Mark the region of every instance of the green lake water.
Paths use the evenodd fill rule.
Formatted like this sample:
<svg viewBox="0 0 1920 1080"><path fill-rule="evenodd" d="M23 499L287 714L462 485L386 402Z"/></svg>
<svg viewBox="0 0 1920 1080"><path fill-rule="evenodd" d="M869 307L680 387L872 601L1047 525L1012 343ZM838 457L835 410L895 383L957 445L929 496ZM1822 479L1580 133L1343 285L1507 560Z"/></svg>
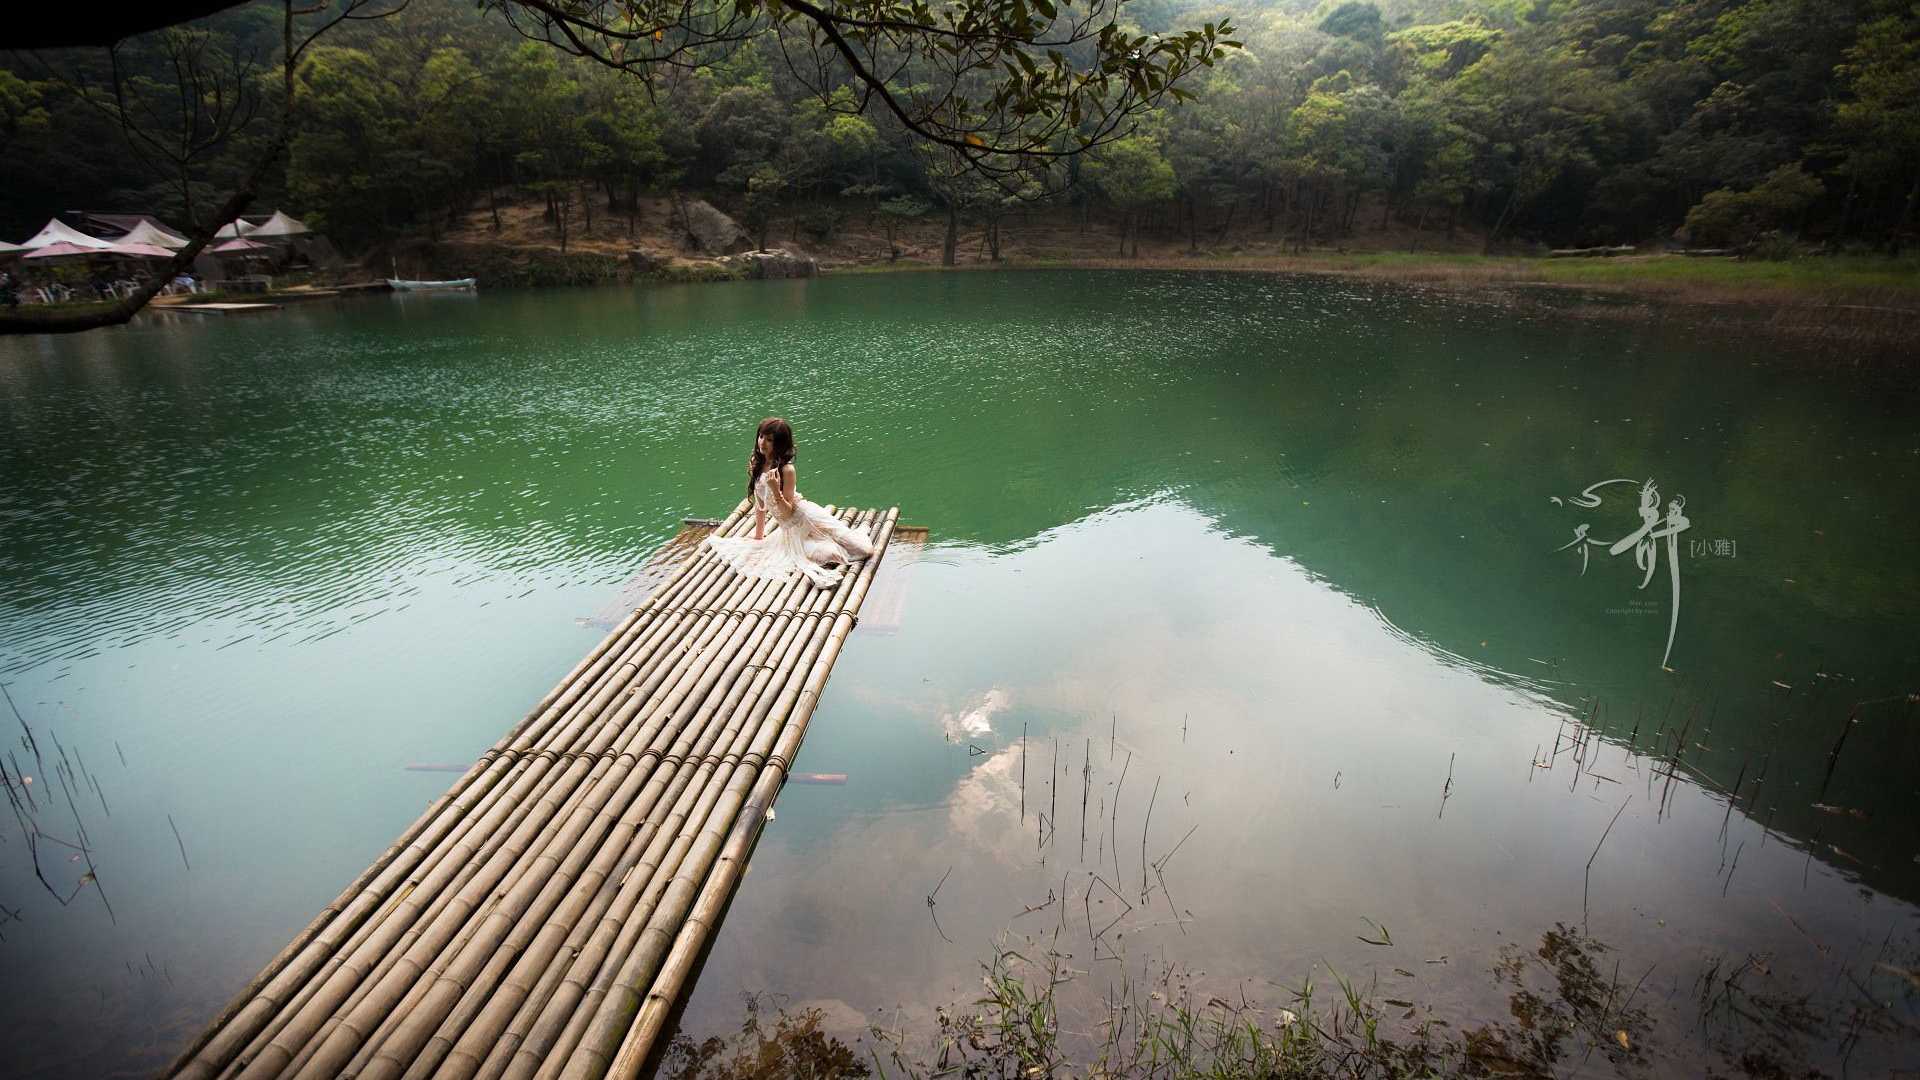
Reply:
<svg viewBox="0 0 1920 1080"><path fill-rule="evenodd" d="M407 765L468 763L597 641L623 586L685 517L721 517L739 500L752 425L772 413L795 423L801 491L823 504L898 507L930 540L894 553L832 677L796 769L848 775L845 785L789 785L679 1019L694 1036L738 1027L744 994L815 1009L849 1041L870 1022L924 1033L937 1006L973 1000L994 947L1046 940L1095 999L1126 978L1286 1004L1289 988L1330 968L1457 1024L1510 1018L1494 965L1560 923L1585 926L1643 986L1653 1070L1691 1076L1725 1043L1764 1037L1698 1004L1701 972L1740 968L1754 1002L1806 997L1819 1021L1772 1037L1779 1056L1873 1072L1920 1056L1920 714L1918 393L1908 375L1683 319L1624 322L1371 285L1255 275L1029 272L369 299L214 320L156 316L119 331L0 342L0 677L35 737L8 715L0 762L32 791L43 839L35 862L15 821L0 839L0 1074L56 1078L138 1074L161 1064L454 777ZM1677 495L1688 526L1649 554L1569 543L1631 534L1644 481L1656 485L1658 526Z"/></svg>

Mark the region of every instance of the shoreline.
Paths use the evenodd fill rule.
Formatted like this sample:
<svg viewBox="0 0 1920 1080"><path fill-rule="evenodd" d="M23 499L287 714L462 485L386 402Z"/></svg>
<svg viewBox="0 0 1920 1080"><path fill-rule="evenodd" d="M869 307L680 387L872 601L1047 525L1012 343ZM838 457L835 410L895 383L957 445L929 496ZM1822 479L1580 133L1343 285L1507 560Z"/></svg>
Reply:
<svg viewBox="0 0 1920 1080"><path fill-rule="evenodd" d="M1562 317L1618 322L1669 322L1712 331L1790 339L1797 344L1834 348L1842 361L1906 361L1920 354L1920 261L1842 257L1810 267L1814 259L1767 263L1663 255L1597 259L1551 259L1532 257L1351 252L1282 256L1019 259L945 267L934 264L856 264L823 268L829 276L897 273L1086 270L1300 276L1398 286L1465 301L1546 312Z"/></svg>
<svg viewBox="0 0 1920 1080"><path fill-rule="evenodd" d="M1909 357L1920 351L1920 259L1855 256L1806 257L1780 262L1690 257L1674 254L1578 258L1366 251L1311 251L1307 253L1153 254L1132 258L1018 252L998 261L971 259L950 267L925 259L818 258L820 275L830 277L954 272L964 273L1078 270L1302 276L1395 285L1483 303L1544 308L1565 316L1622 321L1679 321L1738 331L1767 333L1874 354ZM675 255L657 271L634 272L628 260L609 251L492 245L440 244L434 254L443 266L486 264L481 291L558 286L723 283L746 279L709 259ZM345 282L250 294L242 299L266 303L347 298L373 290Z"/></svg>
<svg viewBox="0 0 1920 1080"><path fill-rule="evenodd" d="M1771 306L1785 303L1804 308L1920 317L1920 260L1858 257L1812 257L1777 263L1670 255L1646 255L1582 259L1354 251L1350 252L1312 252L1302 255L1157 255L1138 258L1036 257L1006 259L996 263L971 262L949 267L917 260L894 263L859 262L822 266L831 275L964 271L1075 269L1292 274L1373 280L1456 289L1477 289L1489 286L1595 292L1616 296L1724 306Z"/></svg>

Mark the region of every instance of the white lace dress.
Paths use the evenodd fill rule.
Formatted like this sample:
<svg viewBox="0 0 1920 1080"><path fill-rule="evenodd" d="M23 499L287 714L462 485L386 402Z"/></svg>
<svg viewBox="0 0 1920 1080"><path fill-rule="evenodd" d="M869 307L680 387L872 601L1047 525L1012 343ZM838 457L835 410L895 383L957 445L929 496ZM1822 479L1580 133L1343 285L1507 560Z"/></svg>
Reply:
<svg viewBox="0 0 1920 1080"><path fill-rule="evenodd" d="M755 504L769 516L768 530L763 540L745 537L710 537L705 541L731 569L747 577L788 581L797 572L818 586L830 587L839 583L843 572L838 568L873 555L873 544L863 533L851 528L819 506L795 494L794 509L786 512L774 489L776 470L762 472L754 487Z"/></svg>

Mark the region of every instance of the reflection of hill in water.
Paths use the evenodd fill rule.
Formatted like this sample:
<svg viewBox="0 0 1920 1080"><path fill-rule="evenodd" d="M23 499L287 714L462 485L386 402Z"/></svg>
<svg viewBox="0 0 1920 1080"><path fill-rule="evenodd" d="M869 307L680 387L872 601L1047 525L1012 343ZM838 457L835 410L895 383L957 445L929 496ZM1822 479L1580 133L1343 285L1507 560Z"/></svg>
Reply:
<svg viewBox="0 0 1920 1080"><path fill-rule="evenodd" d="M15 667L207 618L252 619L263 633L323 634L431 574L619 581L682 514L715 514L737 496L742 433L763 412L790 414L802 427L802 489L831 502L897 503L936 540L1009 548L1113 504L1167 493L1320 576L1441 656L1541 686L1575 712L1595 694L1612 738L1700 709L1683 766L1722 786L1764 778L1754 815L1858 856L1868 877L1911 896L1915 801L1896 764L1920 757L1899 703L1864 709L1822 801L1820 777L1849 705L1920 687L1906 625L1920 574L1900 550L1920 511L1890 494L1916 487L1909 394L1856 375L1774 364L1657 329L1540 320L1382 287L1252 276L1029 272L676 289L514 294L458 305L340 305L244 324L167 326L7 352L0 402L17 422L0 445L0 566L13 612L0 626L0 665ZM1693 540L1733 539L1736 558L1694 558L1682 544L1682 609L1671 674L1657 670L1667 621L1663 574L1642 593L1630 557L1595 554L1585 578L1564 545L1583 516L1548 501L1614 475L1650 478L1687 499ZM1612 501L1591 519L1595 536L1615 536L1635 519ZM1868 820L1813 810L1815 800L1866 812Z"/></svg>
<svg viewBox="0 0 1920 1080"><path fill-rule="evenodd" d="M1559 702L1571 719L1588 719L1609 740L1661 759L1676 753L1679 729L1688 731L1679 769L1723 794L1739 782L1737 810L1814 848L1820 858L1898 896L1920 895L1912 838L1920 828L1908 765L1920 757L1913 721L1911 648L1893 612L1870 610L1885 598L1861 596L1861 614L1850 620L1807 608L1804 598L1778 589L1769 603L1754 598L1752 575L1720 576L1732 561L1689 560L1682 545L1682 615L1672 671L1659 671L1666 611L1664 566L1643 595L1629 553L1609 562L1599 551L1586 577L1548 550L1555 543L1549 506L1532 541L1491 524L1497 508L1465 507L1445 496L1399 487L1387 506L1316 489L1309 509L1253 498L1238 489L1210 503L1204 485L1181 493L1227 532L1253 539L1375 610L1387 632L1418 644L1441 662ZM1657 615L1618 614L1632 598L1657 596ZM1774 545L1762 557L1794 564L1814 553L1783 553ZM1503 546L1460 540L1476 533L1501 536ZM1828 782L1829 760L1843 729L1848 729Z"/></svg>

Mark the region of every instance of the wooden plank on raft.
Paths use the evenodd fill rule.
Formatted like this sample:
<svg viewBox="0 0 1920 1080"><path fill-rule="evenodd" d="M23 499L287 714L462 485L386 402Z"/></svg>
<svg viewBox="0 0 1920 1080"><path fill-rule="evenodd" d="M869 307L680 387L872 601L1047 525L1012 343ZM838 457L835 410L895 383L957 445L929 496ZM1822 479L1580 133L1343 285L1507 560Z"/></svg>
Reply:
<svg viewBox="0 0 1920 1080"><path fill-rule="evenodd" d="M858 617L894 534L897 511L838 511L839 518L874 539L876 555L849 568L835 587L741 578L698 541L748 529L744 502L714 526L693 522L648 565L645 595L562 680L241 991L167 1071L177 1077L594 1077L633 1074L641 1067L732 889L802 740L830 671ZM843 774L809 775L802 782L845 783Z"/></svg>

